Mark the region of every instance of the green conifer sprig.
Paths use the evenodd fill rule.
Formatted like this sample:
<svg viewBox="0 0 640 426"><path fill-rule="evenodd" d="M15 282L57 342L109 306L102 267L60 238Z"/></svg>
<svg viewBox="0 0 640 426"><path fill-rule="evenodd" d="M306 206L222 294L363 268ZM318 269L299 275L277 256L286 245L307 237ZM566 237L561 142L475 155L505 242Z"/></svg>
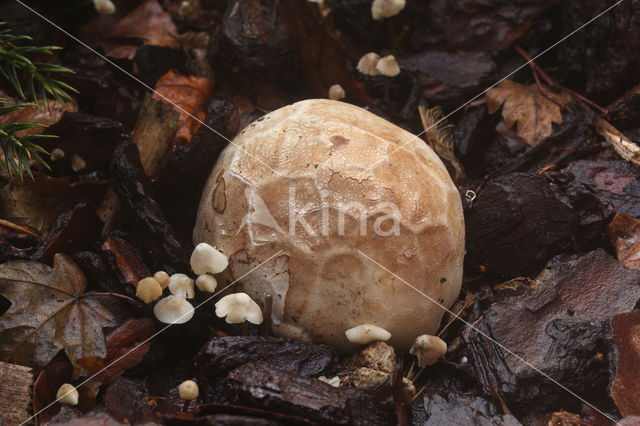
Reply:
<svg viewBox="0 0 640 426"><path fill-rule="evenodd" d="M13 35L10 29L1 29L0 34L0 77L7 81L19 99L33 101L28 103L7 104L8 99L0 99L0 116L15 111L28 107L48 107L48 100L53 99L62 103L72 99L71 93L78 93L75 89L69 85L56 79L51 75L73 72L69 69L58 65L33 61L28 58L46 55L51 55L61 48L54 46L33 46L24 44L32 39L27 35ZM47 162L43 159L42 155L48 155L47 151L37 143L38 140L55 137L50 135L22 135L21 131L40 126L36 123L12 123L7 125L0 124L0 148L4 154L4 160L2 166L11 177L18 176L22 178L24 174L32 175L30 164L33 159L48 168ZM0 21L0 27L6 24Z"/></svg>

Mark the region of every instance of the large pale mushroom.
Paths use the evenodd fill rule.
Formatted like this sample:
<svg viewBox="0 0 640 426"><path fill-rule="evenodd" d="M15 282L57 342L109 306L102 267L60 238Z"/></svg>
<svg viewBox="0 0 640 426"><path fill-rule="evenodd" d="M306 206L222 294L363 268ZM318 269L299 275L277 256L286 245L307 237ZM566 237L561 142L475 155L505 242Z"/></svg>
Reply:
<svg viewBox="0 0 640 426"><path fill-rule="evenodd" d="M464 248L463 213L459 194L442 162L423 140L366 110L341 102L317 99L299 102L277 110L257 120L239 133L221 155L204 190L194 231L194 243L210 243L228 256L231 274L237 279L281 250L281 254L242 279L242 289L260 302L267 293L273 295L273 330L276 335L331 344L343 351L358 347L346 339L345 331L362 324L376 325L391 333L389 343L406 351L418 335L435 333L444 312L439 304L449 307L456 299L461 285ZM392 274L397 275L437 302L430 301ZM384 266L375 265L367 256Z"/></svg>

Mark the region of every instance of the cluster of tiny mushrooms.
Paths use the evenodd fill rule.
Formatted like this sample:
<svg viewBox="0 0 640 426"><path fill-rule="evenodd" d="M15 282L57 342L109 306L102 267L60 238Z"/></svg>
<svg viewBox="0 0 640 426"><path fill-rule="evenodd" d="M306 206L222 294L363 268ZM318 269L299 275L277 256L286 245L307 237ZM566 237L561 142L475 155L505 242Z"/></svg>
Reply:
<svg viewBox="0 0 640 426"><path fill-rule="evenodd" d="M265 138L259 125L248 131L242 131L220 157L205 188L193 239L198 242L190 259L191 270L198 277L194 280L184 273L168 274L161 270L139 281L135 295L146 304L156 302L153 311L158 321L168 324L180 324L188 322L194 316L194 308L188 300L195 298L195 288L205 293L214 293L217 287L215 275L224 271L230 264L230 259L222 251L226 248L241 254L237 262L246 263L248 257L256 248L253 237L242 243L239 248L228 243L228 232L223 229L228 220L216 205L226 193L219 194L219 183L234 155L251 149L252 132L259 134L263 147L275 139ZM315 133L330 133L337 129L350 136L329 137L335 147L353 140L354 146L359 139L365 139L362 128L369 133L379 129L380 138L402 140L413 136L396 126L357 107L337 101L346 97L344 89L336 84L329 89L329 100L306 100L273 112L262 118L272 118L272 124L281 122L296 128L296 113L304 109L304 126L311 126L314 117L324 126ZM427 276L450 276L449 285L445 286L447 279L440 278L437 285L426 283L427 289L440 300L441 304L450 306L459 293L464 249L463 224L459 196L446 170L436 155L424 143L419 143L419 153L432 169L438 169L431 177L434 182L427 190L446 191L457 194L448 200L435 202L431 200L431 208L435 206L447 211L443 221L450 235L436 238L420 231L413 232L439 248L443 259L449 259L449 264L422 271ZM225 295L215 303L215 314L230 324L249 322L257 325L263 323L263 313L257 302L246 292ZM447 351L447 344L437 336L415 333L408 353L416 356L418 365L423 368L436 363ZM382 57L372 51L363 56L357 64L358 71L367 75L396 76L401 72L394 55ZM393 334L379 325L365 323L343 330L343 337L351 344L365 345L377 341L389 341ZM405 8L405 0L373 0L371 9L372 19L379 20L396 15ZM66 383L58 389L57 398L60 403L74 405L78 404L79 394L73 385ZM181 399L188 401L198 398L198 385L192 380L186 380L179 385L178 392ZM443 312L428 311L419 322L418 327L425 325L431 331L437 329ZM96 10L103 14L115 13L115 7L111 0L93 0ZM274 334L303 339L308 337L284 327ZM259 205L246 205L229 211L229 215L238 216L243 208L250 212L261 209ZM264 293L264 282L248 280L248 287L255 286L258 293ZM345 129L338 123L334 129L329 128L329 117L335 121L342 119L345 125L358 128ZM340 385L340 379L321 376L320 380L336 387ZM302 134L297 142L301 147L306 143L316 143L317 138L304 138ZM220 241L223 247L221 251L204 241ZM406 349L406 335L397 340L398 347ZM294 285L288 281L284 294L275 294L286 300L288 289ZM329 341L339 348L345 346L333 336ZM408 250L402 255L409 259L413 258L415 249ZM393 327L403 326L402 319L396 319ZM230 191L232 187L228 182L222 189ZM171 294L161 299L164 289ZM334 112L335 116L325 117L328 111ZM278 319L275 312L269 321ZM236 146L245 146L244 150L236 150ZM277 275L282 272L276 268L273 275ZM281 318L286 310L281 306ZM393 292L408 290L401 287ZM434 225L442 229L442 222ZM321 4L323 0L310 0ZM271 134L279 133L272 128Z"/></svg>

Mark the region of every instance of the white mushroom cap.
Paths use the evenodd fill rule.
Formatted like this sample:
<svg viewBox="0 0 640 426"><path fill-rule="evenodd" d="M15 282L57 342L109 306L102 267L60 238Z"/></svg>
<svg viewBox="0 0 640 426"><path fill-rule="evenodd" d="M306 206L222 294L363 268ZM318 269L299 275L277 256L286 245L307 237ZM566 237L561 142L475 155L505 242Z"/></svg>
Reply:
<svg viewBox="0 0 640 426"><path fill-rule="evenodd" d="M154 315L159 321L168 324L180 324L188 322L193 317L194 309L192 305L185 299L177 296L172 295L159 300L154 308Z"/></svg>
<svg viewBox="0 0 640 426"><path fill-rule="evenodd" d="M68 383L64 383L66 384L61 385L58 390L56 394L56 400L62 404L71 405L77 405L79 401L79 394L76 388L72 385Z"/></svg>
<svg viewBox="0 0 640 426"><path fill-rule="evenodd" d="M146 277L139 281L136 288L136 296L145 303L150 303L158 299L162 294L162 288L156 279L150 277Z"/></svg>
<svg viewBox="0 0 640 426"><path fill-rule="evenodd" d="M178 390L180 398L184 400L192 400L196 399L199 395L199 390L198 386L196 382L192 380L186 380L179 385Z"/></svg>
<svg viewBox="0 0 640 426"><path fill-rule="evenodd" d="M392 55L388 55L380 59L377 64L376 68L380 74L391 77L398 75L401 71L397 62L396 58Z"/></svg>
<svg viewBox="0 0 640 426"><path fill-rule="evenodd" d="M345 90L343 89L341 85L337 84L333 84L329 89L328 94L329 99L336 100L344 99L346 96Z"/></svg>
<svg viewBox="0 0 640 426"><path fill-rule="evenodd" d="M191 278L184 274L179 273L173 274L170 278L168 287L170 292L174 295L186 299L190 299L195 297L194 282Z"/></svg>
<svg viewBox="0 0 640 426"><path fill-rule="evenodd" d="M216 291L217 285L217 281L214 276L208 274L204 274L198 276L195 282L195 284L200 291L212 293Z"/></svg>
<svg viewBox="0 0 640 426"><path fill-rule="evenodd" d="M236 293L225 296L215 304L216 311L215 312L220 319L226 316L226 322L230 324L248 321L254 324L261 324L263 320L262 311L255 301L246 293Z"/></svg>
<svg viewBox="0 0 640 426"><path fill-rule="evenodd" d="M447 352L447 344L443 340L436 336L428 335L422 335L417 337L410 350L410 354L411 354L416 356L420 367L426 367L434 364Z"/></svg>
<svg viewBox="0 0 640 426"><path fill-rule="evenodd" d="M372 18L375 20L378 20L394 16L401 12L405 8L406 0L374 0L371 7Z"/></svg>
<svg viewBox="0 0 640 426"><path fill-rule="evenodd" d="M357 65L357 70L363 74L368 75L374 76L380 74L376 67L379 60L380 60L380 56L374 52L370 52L362 56L359 61Z"/></svg>
<svg viewBox="0 0 640 426"><path fill-rule="evenodd" d="M94 5L97 12L101 14L112 14L115 12L116 8L112 1L110 0L93 0Z"/></svg>
<svg viewBox="0 0 640 426"><path fill-rule="evenodd" d="M191 268L196 275L200 275L208 273L215 274L222 272L228 265L228 257L207 243L200 243L195 248L190 259Z"/></svg>
<svg viewBox="0 0 640 426"><path fill-rule="evenodd" d="M348 340L353 343L365 344L375 341L388 341L391 337L391 333L384 329L378 326L370 324L363 324L344 331Z"/></svg>

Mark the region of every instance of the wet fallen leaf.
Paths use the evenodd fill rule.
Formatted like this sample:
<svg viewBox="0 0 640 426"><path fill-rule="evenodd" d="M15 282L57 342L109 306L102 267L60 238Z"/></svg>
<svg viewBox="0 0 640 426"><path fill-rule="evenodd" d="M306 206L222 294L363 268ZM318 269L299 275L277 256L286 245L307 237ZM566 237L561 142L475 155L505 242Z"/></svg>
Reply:
<svg viewBox="0 0 640 426"><path fill-rule="evenodd" d="M57 414L60 409L60 404L56 404L49 406L49 404L55 400L57 391L62 384L70 381L73 368L65 357L61 356L56 358L40 371L34 384L33 389L33 398L32 403L33 409L33 413L39 413L35 419L36 425L46 425Z"/></svg>
<svg viewBox="0 0 640 426"><path fill-rule="evenodd" d="M111 27L108 35L113 38L124 39L142 39L145 45L162 46L179 49L179 44L176 37L177 33L177 29L169 14L165 12L160 4L157 0L147 0ZM123 45L113 45L107 52L107 56L122 59L133 60L138 46L131 44L125 44Z"/></svg>
<svg viewBox="0 0 640 426"><path fill-rule="evenodd" d="M607 235L611 244L614 246L618 260L626 266L635 269L640 269L640 220L628 214L620 213L614 217L607 230Z"/></svg>
<svg viewBox="0 0 640 426"><path fill-rule="evenodd" d="M521 137L531 146L535 146L545 138L552 134L552 124L561 124L563 120L561 109L572 101L567 93L558 93L545 89L541 90L540 86L535 85L525 86L509 80L505 80L497 87L487 90L487 103L489 112L493 114L502 106L502 115L507 125L511 128L517 124L517 134Z"/></svg>
<svg viewBox="0 0 640 426"><path fill-rule="evenodd" d="M7 124L21 122L35 123L40 124L40 126L24 130L18 133L22 135L42 133L45 128L58 122L66 111L73 112L77 111L77 105L73 102L60 103L54 100L49 100L47 106L43 102L39 102L38 106L26 107L0 116L0 124Z"/></svg>
<svg viewBox="0 0 640 426"><path fill-rule="evenodd" d="M15 180L0 188L0 217L18 225L29 226L36 229L46 236L54 226L59 215L84 201L96 201L100 199L104 184L85 182L72 183L68 178L56 178L45 175L36 174L34 179Z"/></svg>
<svg viewBox="0 0 640 426"><path fill-rule="evenodd" d="M127 299L123 296L110 293L84 293L86 286L86 279L83 273L67 255L57 254L54 258L54 267L32 261L16 261L8 262L0 266L0 293L13 304L0 319L0 359L30 366L43 366L50 362L62 348L72 362L80 358L93 357L105 358L107 352L102 328L117 325L120 311L116 298Z"/></svg>
<svg viewBox="0 0 640 426"><path fill-rule="evenodd" d="M180 114L177 127L178 129L175 138L175 144L179 145L183 145L189 142L202 124L188 115L191 114L203 122L206 118L205 105L209 98L213 89L212 83L207 77L185 76L176 73L171 70L159 79L156 86L156 92L153 97L174 108Z"/></svg>
<svg viewBox="0 0 640 426"><path fill-rule="evenodd" d="M623 416L640 415L640 372L637 367L640 362L640 312L636 311L614 316L611 321L612 337L616 347L616 374L611 386L611 396L620 412Z"/></svg>

